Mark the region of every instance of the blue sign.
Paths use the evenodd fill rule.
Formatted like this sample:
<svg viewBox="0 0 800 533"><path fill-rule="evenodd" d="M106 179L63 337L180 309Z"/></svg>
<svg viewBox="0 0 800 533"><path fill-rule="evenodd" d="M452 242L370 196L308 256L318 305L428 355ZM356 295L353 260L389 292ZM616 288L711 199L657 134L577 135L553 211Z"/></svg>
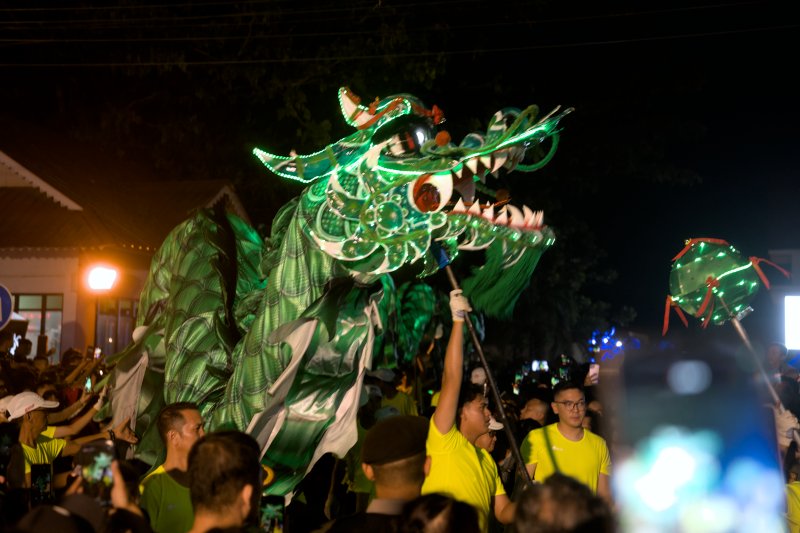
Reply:
<svg viewBox="0 0 800 533"><path fill-rule="evenodd" d="M0 330L2 330L11 319L13 311L13 297L10 291L4 286L0 284Z"/></svg>

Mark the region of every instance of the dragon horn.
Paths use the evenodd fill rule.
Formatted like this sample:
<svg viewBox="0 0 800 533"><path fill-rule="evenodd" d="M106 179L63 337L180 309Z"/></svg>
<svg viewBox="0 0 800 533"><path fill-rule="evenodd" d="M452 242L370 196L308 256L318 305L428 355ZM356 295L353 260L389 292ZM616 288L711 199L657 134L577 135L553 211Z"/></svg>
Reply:
<svg viewBox="0 0 800 533"><path fill-rule="evenodd" d="M344 118L347 123L352 126L361 129L366 124L375 118L375 112L367 107L360 105L361 99L347 87L343 87L339 89L339 99L341 111Z"/></svg>

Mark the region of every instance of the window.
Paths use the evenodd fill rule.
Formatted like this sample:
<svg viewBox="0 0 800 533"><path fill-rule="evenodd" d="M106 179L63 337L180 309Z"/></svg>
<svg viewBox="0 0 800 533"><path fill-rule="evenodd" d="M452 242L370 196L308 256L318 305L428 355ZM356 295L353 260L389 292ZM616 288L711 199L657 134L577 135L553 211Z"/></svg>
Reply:
<svg viewBox="0 0 800 533"><path fill-rule="evenodd" d="M61 351L61 342L63 299L63 294L16 294L15 299L15 311L28 320L28 326L25 338L31 341L33 347L31 356L39 354L39 335L46 336L46 343L43 347L42 356L49 349L55 349L55 356L51 362L57 362Z"/></svg>
<svg viewBox="0 0 800 533"><path fill-rule="evenodd" d="M105 355L119 352L132 341L132 335L138 310L138 300L110 298L106 297L99 297L97 303L97 327L96 334L97 344Z"/></svg>

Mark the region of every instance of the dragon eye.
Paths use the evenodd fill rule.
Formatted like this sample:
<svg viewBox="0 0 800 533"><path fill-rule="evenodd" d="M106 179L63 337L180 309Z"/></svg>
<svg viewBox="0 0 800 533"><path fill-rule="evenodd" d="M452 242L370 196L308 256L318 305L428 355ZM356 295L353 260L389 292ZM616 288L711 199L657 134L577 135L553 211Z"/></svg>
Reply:
<svg viewBox="0 0 800 533"><path fill-rule="evenodd" d="M452 179L449 175L439 175L425 174L417 179L408 189L409 199L412 205L421 212L435 212L441 210L450 199L453 190Z"/></svg>
<svg viewBox="0 0 800 533"><path fill-rule="evenodd" d="M373 146L385 142L384 153L396 157L402 157L419 154L423 144L434 137L434 129L428 120L414 116L404 116L382 126L376 131L373 137Z"/></svg>

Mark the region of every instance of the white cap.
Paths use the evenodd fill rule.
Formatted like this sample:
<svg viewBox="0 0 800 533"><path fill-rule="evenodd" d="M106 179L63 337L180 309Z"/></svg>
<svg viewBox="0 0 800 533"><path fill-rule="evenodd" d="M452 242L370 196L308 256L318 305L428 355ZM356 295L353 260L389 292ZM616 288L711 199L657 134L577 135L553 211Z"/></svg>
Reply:
<svg viewBox="0 0 800 533"><path fill-rule="evenodd" d="M0 399L0 414L4 414L4 417L8 410L8 406L10 402L14 397L14 395L9 395Z"/></svg>
<svg viewBox="0 0 800 533"><path fill-rule="evenodd" d="M478 367L472 370L470 379L471 383L478 385L484 385L487 381L487 377L485 369L482 367Z"/></svg>
<svg viewBox="0 0 800 533"><path fill-rule="evenodd" d="M504 428L504 425L496 420L492 415L490 418L489 426L488 427L490 431L496 431L500 430Z"/></svg>
<svg viewBox="0 0 800 533"><path fill-rule="evenodd" d="M34 392L26 391L12 397L7 406L9 414L9 420L13 420L21 417L27 413L39 409L51 409L59 406L59 402L55 401L47 401Z"/></svg>
<svg viewBox="0 0 800 533"><path fill-rule="evenodd" d="M391 369L383 368L378 368L378 369L367 371L367 375L378 379L385 382L392 382L395 377L395 373Z"/></svg>

